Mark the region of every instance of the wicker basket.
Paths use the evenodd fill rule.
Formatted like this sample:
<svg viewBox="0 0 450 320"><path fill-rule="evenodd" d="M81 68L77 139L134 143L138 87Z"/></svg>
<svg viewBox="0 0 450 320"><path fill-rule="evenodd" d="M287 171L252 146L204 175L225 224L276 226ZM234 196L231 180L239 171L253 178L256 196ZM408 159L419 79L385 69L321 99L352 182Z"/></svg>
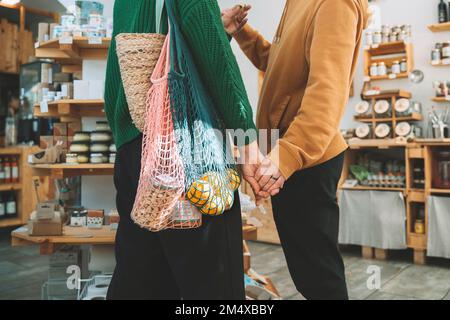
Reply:
<svg viewBox="0 0 450 320"><path fill-rule="evenodd" d="M146 98L151 85L150 79L161 52L162 47L166 36L161 34L135 33L123 33L116 36L116 50L119 62L120 70L127 101L130 114L133 122L138 129L143 133L145 125L146 103Z"/></svg>

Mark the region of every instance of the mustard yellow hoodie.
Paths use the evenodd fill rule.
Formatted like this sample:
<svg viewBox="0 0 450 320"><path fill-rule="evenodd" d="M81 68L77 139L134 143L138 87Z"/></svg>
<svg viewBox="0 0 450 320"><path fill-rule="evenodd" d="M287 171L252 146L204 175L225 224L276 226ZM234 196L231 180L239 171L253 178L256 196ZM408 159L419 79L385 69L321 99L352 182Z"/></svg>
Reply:
<svg viewBox="0 0 450 320"><path fill-rule="evenodd" d="M348 148L338 128L349 96L349 90L355 70L363 32L368 20L368 0L287 0L283 16L272 44L247 24L241 31L234 36L243 51L259 70L265 71L265 78L262 88L257 115L257 126L261 129L280 129L281 137L268 156L278 165L284 177L288 178L295 172L303 168L314 166L329 160Z"/></svg>

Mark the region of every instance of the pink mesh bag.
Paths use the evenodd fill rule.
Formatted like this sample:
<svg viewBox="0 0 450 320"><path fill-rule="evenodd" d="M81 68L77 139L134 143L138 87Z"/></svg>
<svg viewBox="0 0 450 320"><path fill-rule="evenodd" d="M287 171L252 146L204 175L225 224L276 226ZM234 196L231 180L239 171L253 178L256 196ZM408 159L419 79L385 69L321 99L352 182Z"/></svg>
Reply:
<svg viewBox="0 0 450 320"><path fill-rule="evenodd" d="M171 109L168 85L168 75L170 68L170 36L168 35L165 40L159 59L151 77L152 86L148 93L146 101L146 109L145 128L143 134L141 169L138 190L131 216L136 224L151 231L158 231L169 228L194 228L201 225L201 213L184 198L185 184L185 176L183 163L178 148L174 128Z"/></svg>

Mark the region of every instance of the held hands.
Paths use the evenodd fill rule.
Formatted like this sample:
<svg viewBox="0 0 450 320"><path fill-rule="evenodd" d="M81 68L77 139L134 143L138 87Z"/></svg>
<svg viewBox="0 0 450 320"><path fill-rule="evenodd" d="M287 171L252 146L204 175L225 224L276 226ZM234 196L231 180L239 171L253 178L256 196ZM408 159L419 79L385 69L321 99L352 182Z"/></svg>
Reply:
<svg viewBox="0 0 450 320"><path fill-rule="evenodd" d="M256 204L259 205L262 200L274 195L278 194L283 187L286 180L282 175L278 167L268 158L263 156L259 150L257 143L253 142L241 150L241 157L244 157L244 163L242 167L243 178L250 184L254 192L256 199Z"/></svg>
<svg viewBox="0 0 450 320"><path fill-rule="evenodd" d="M222 12L222 21L226 32L231 36L240 31L248 21L247 17L248 13L251 8L251 5L237 5L231 8L225 9Z"/></svg>

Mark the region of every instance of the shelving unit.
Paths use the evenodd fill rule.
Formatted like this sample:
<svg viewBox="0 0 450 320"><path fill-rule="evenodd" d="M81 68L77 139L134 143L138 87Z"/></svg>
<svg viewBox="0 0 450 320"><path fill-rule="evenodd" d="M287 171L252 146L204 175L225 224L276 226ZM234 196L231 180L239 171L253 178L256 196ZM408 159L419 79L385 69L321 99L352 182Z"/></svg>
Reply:
<svg viewBox="0 0 450 320"><path fill-rule="evenodd" d="M438 97L432 98L432 101L438 103L450 103L450 96L448 97Z"/></svg>
<svg viewBox="0 0 450 320"><path fill-rule="evenodd" d="M29 215L34 208L36 204L35 196L33 196L32 187L32 173L27 163L28 155L37 151L37 147L12 147L10 148L0 148L0 156L13 156L18 157L19 173L20 181L17 183L0 184L0 192L11 191L15 191L16 195L17 211L18 215L10 218L4 218L0 220L0 227L5 227L21 225L28 221Z"/></svg>
<svg viewBox="0 0 450 320"><path fill-rule="evenodd" d="M67 122L71 122L75 119L79 119L83 117L105 117L104 104L104 100L75 100L61 100L48 103L48 112L42 112L41 105L34 105L34 115L37 117L43 117L62 118L61 121L67 120Z"/></svg>
<svg viewBox="0 0 450 320"><path fill-rule="evenodd" d="M428 29L433 32L441 32L450 31L450 22L448 22L444 23L432 24L428 25Z"/></svg>
<svg viewBox="0 0 450 320"><path fill-rule="evenodd" d="M36 165L30 165L34 176L48 176L55 179L61 179L71 177L91 175L112 175L114 171L114 164L41 164Z"/></svg>

